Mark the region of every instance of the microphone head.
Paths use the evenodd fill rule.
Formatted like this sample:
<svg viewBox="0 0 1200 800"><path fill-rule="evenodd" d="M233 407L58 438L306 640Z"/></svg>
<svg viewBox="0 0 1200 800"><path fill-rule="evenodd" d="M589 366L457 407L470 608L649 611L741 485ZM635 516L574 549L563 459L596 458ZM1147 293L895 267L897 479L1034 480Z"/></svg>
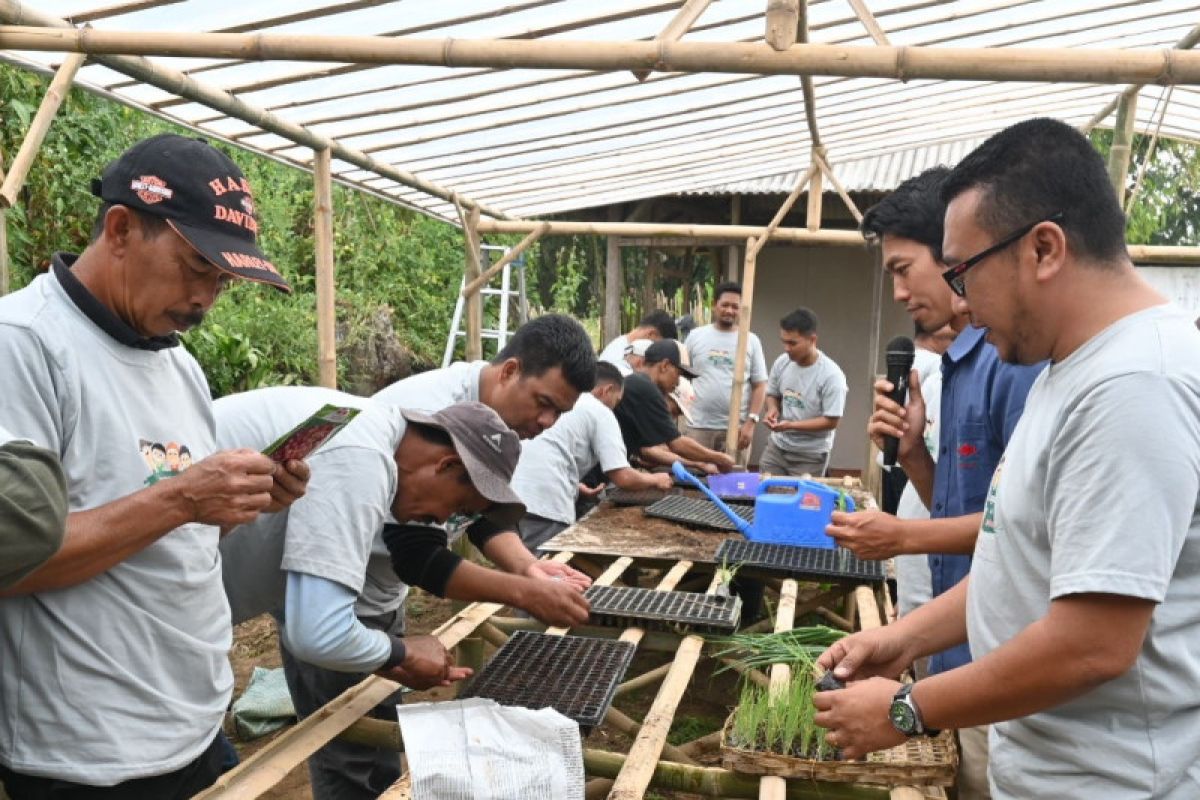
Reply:
<svg viewBox="0 0 1200 800"><path fill-rule="evenodd" d="M914 359L915 346L911 338L904 336L897 336L888 343L886 351L886 362L889 366L897 366L910 369Z"/></svg>

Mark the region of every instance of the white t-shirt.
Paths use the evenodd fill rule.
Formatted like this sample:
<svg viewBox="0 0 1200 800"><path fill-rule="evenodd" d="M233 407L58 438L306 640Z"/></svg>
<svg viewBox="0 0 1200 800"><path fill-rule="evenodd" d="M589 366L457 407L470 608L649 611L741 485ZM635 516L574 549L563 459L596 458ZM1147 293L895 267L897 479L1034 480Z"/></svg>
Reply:
<svg viewBox="0 0 1200 800"><path fill-rule="evenodd" d="M817 360L810 366L800 366L785 353L776 359L769 373L767 395L779 399L781 421L800 421L820 417L843 417L848 385L843 370L830 358L818 350ZM835 430L817 432L791 431L771 432L770 442L782 450L794 453L825 454L830 452L833 446Z"/></svg>
<svg viewBox="0 0 1200 800"><path fill-rule="evenodd" d="M0 599L0 762L19 773L103 786L178 770L195 759L208 747L220 726L234 683L228 660L231 635L228 607L222 587L215 526L187 523L108 570L71 588ZM87 510L118 500L160 480L168 480L215 451L211 397L201 368L182 346L153 351L122 345L79 310L53 272L38 277L27 287L0 299L0 417L11 432L59 455L66 477L71 511Z"/></svg>
<svg viewBox="0 0 1200 800"><path fill-rule="evenodd" d="M523 442L521 455L511 485L526 506L528 513L567 524L575 521L575 499L580 478L598 463L602 471L607 472L629 466L619 425L613 412L591 394L583 393L570 413L563 414L555 424L536 438Z"/></svg>
<svg viewBox="0 0 1200 800"><path fill-rule="evenodd" d="M924 443L932 458L937 461L939 436L942 376L941 369L941 356L933 351L918 347L914 356L914 367L918 372L926 413ZM903 554L895 557L897 584L897 610L900 615L909 613L932 598L932 581L927 554ZM922 502L914 485L909 481L898 501L896 516L902 519L928 519L929 512Z"/></svg>
<svg viewBox="0 0 1200 800"><path fill-rule="evenodd" d="M296 521L290 522L289 510L261 515L252 522L238 527L220 541L224 587L230 604L232 621L235 625L264 613L282 610L285 593L285 574L281 568L285 547L285 538L301 538L314 535ZM322 387L285 386L261 389L227 396L215 401L216 436L219 449L247 448L262 450L327 403L363 409L369 405L368 399ZM327 461L317 458L320 452L348 434L349 426L307 459L312 475L306 495L331 489L327 476L315 474L316 467L325 468ZM392 571L389 563L380 564L377 560L368 565L373 569L367 585L377 582L379 572L386 568L385 576ZM350 584L345 579L338 581L360 592L362 579ZM312 573L335 579L322 573Z"/></svg>
<svg viewBox="0 0 1200 800"><path fill-rule="evenodd" d="M626 376L632 373L632 368L625 359L626 351L631 343L627 335L623 334L616 337L600 352L598 359L613 364Z"/></svg>
<svg viewBox="0 0 1200 800"><path fill-rule="evenodd" d="M1052 600L1078 593L1114 594L1150 600L1157 604L1137 661L1128 672L1061 706L991 727L990 774L996 798L1093 797L1111 800L1200 798L1200 704L1195 700L1200 681L1200 430L1200 331L1174 306L1158 306L1124 318L1092 338L1063 361L1048 367L1031 387L1023 414L992 480L977 541L968 592L968 626L972 655L977 661L1045 615Z"/></svg>
<svg viewBox="0 0 1200 800"><path fill-rule="evenodd" d="M736 328L727 332L718 330L713 324L695 328L688 336L685 343L690 359L692 370L699 375L692 383L696 398L691 411L693 427L704 429L723 429L727 427L734 372L734 358L736 354L738 332ZM743 418L748 412L752 384L766 381L768 376L761 343L757 335L750 332L747 344L745 369L746 383L743 390L741 414Z"/></svg>

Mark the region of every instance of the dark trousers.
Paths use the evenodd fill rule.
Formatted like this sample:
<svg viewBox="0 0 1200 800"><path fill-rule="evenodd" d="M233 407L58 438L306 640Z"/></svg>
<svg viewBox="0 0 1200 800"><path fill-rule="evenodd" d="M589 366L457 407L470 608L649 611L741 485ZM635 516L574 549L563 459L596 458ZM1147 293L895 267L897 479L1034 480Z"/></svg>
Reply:
<svg viewBox="0 0 1200 800"><path fill-rule="evenodd" d="M335 739L313 754L308 761L313 800L374 800L402 776L398 752L339 741ZM299 719L306 718L350 688L367 678L368 673L351 673L328 670L296 659L280 642L280 648L286 680ZM403 635L403 609L390 614L360 619L367 627ZM376 706L368 715L372 718L395 722L398 718L395 707L403 696L398 692Z"/></svg>
<svg viewBox="0 0 1200 800"><path fill-rule="evenodd" d="M222 737L218 735L204 752L195 760L177 771L162 775L130 780L110 787L97 787L49 778L36 777L18 774L0 764L0 781L12 800L187 800L212 785L221 774L224 752L221 742Z"/></svg>

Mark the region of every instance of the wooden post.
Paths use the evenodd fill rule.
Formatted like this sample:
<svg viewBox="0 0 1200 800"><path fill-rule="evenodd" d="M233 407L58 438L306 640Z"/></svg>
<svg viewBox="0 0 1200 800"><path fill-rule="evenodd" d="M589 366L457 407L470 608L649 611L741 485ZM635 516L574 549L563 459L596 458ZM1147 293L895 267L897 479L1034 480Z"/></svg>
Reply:
<svg viewBox="0 0 1200 800"><path fill-rule="evenodd" d="M331 151L326 148L314 151L315 212L314 219L314 235L316 255L316 279L318 358L318 382L322 387L337 388L336 331L333 223L332 218L332 198Z"/></svg>
<svg viewBox="0 0 1200 800"><path fill-rule="evenodd" d="M7 211L0 208L0 297L8 294L10 290L10 263L7 238ZM5 173L3 165L3 152L0 150L0 184L5 179ZM1 795L0 800L4 800Z"/></svg>
<svg viewBox="0 0 1200 800"><path fill-rule="evenodd" d="M780 601L776 616L775 632L779 633L791 630L794 626L795 613L798 584L796 580L789 579L784 582L780 596ZM777 662L770 667L770 694L775 697L785 694L791 678L791 666ZM760 800L782 800L786 797L787 787L785 779L773 776L766 776L761 779L759 795Z"/></svg>
<svg viewBox="0 0 1200 800"><path fill-rule="evenodd" d="M470 286L481 274L479 228L480 216L478 208L473 208L467 213L456 200L456 206L463 229L466 252L464 275L464 286ZM476 361L482 359L482 321L483 317L482 294L477 291L466 296L466 330L465 361Z"/></svg>
<svg viewBox="0 0 1200 800"><path fill-rule="evenodd" d="M741 255L737 244L728 244L726 252L726 280L733 281L738 281L738 265L741 261ZM736 226L741 223L742 213L742 197L739 193L731 197L730 224Z"/></svg>
<svg viewBox="0 0 1200 800"><path fill-rule="evenodd" d="M605 286L603 328L603 346L616 337L622 334L621 309L622 277L620 239L615 235L609 235L605 239L606 245ZM609 221L616 223L619 217L619 208L612 206L609 210Z"/></svg>
<svg viewBox="0 0 1200 800"><path fill-rule="evenodd" d="M873 257L870 262L873 270L872 291L872 303L868 347L868 379L867 386L873 387L877 376L881 346L883 297L885 289L885 284L882 267L877 263L877 259ZM867 451L867 459L862 475L867 476L878 474L879 468L874 459L875 448L868 436L865 444Z"/></svg>
<svg viewBox="0 0 1200 800"><path fill-rule="evenodd" d="M797 31L800 20L801 8L801 0L768 0L765 17L765 40L775 51L784 51L797 42Z"/></svg>
<svg viewBox="0 0 1200 800"><path fill-rule="evenodd" d="M819 229L821 225L823 201L822 170L820 169L821 157L820 152L823 148L813 147L812 164L810 168L811 177L808 192L807 214L806 221L808 230L815 231Z"/></svg>
<svg viewBox="0 0 1200 800"><path fill-rule="evenodd" d="M741 304L740 309L737 345L735 349L733 382L729 410L726 438L726 452L737 459L740 418L746 373L745 361L748 348L752 312L758 248L754 239L749 239L746 244L743 268Z"/></svg>
<svg viewBox="0 0 1200 800"><path fill-rule="evenodd" d="M1119 202L1123 208L1125 196L1127 176L1131 155L1138 94L1135 92L1122 95L1117 108L1117 117L1113 132L1112 144L1108 161L1108 172Z"/></svg>
<svg viewBox="0 0 1200 800"><path fill-rule="evenodd" d="M0 188L0 208L11 208L16 202L17 196L27 177L29 171L53 120L85 58L84 54L74 53L67 57L57 71L33 119L17 153Z"/></svg>

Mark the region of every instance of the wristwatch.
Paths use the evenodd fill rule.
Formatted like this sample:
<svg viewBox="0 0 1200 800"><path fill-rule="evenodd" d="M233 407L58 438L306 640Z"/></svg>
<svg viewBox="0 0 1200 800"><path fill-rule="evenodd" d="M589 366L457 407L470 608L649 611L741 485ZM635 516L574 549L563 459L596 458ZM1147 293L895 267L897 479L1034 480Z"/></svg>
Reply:
<svg viewBox="0 0 1200 800"><path fill-rule="evenodd" d="M908 737L919 736L935 736L941 731L926 727L923 723L920 712L910 694L916 684L906 684L894 695L889 712L889 718L893 726L900 732Z"/></svg>
<svg viewBox="0 0 1200 800"><path fill-rule="evenodd" d="M761 418L759 414L755 413L750 413L747 415L747 419L757 425L760 421Z"/></svg>

